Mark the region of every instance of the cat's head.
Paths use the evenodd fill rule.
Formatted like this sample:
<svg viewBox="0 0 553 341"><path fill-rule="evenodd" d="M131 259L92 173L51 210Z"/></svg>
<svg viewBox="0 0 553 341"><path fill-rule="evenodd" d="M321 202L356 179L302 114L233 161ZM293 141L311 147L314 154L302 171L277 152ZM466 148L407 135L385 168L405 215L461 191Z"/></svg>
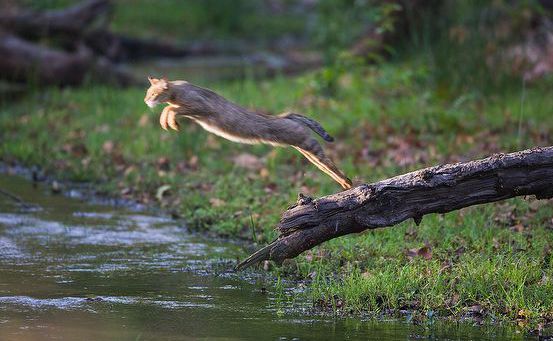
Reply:
<svg viewBox="0 0 553 341"><path fill-rule="evenodd" d="M143 101L151 108L155 107L158 104L163 103L168 101L170 97L169 86L169 81L164 77L160 79L155 78L151 77L147 77L151 85L146 91L146 95Z"/></svg>

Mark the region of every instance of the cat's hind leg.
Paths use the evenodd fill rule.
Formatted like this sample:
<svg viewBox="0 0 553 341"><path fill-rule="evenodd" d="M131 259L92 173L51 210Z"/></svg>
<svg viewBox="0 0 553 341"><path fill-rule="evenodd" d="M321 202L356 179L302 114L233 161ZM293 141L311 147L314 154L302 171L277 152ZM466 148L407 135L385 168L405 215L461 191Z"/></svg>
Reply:
<svg viewBox="0 0 553 341"><path fill-rule="evenodd" d="M292 146L297 150L322 171L328 175L337 182L345 189L349 189L352 187L352 183L350 179L326 156L322 148L317 140L313 138L309 138L303 143L299 146Z"/></svg>

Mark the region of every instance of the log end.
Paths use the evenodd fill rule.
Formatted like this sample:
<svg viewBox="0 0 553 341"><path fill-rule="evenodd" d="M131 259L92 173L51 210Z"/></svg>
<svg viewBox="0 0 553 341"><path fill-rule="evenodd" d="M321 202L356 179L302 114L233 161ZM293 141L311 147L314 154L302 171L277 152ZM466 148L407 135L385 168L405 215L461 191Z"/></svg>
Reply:
<svg viewBox="0 0 553 341"><path fill-rule="evenodd" d="M243 270L249 267L261 262L265 260L270 260L271 249L272 249L274 243L272 243L262 248L251 255L243 261L238 264L235 268L236 271Z"/></svg>

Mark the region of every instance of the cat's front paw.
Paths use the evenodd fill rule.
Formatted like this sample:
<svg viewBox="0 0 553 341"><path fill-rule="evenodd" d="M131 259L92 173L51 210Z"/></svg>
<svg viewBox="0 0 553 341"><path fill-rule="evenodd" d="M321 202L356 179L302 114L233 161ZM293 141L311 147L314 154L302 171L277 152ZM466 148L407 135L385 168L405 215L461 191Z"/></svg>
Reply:
<svg viewBox="0 0 553 341"><path fill-rule="evenodd" d="M177 121L176 122L176 117L177 113L173 110L169 110L168 112L167 119L167 125L171 128L176 131L179 131L179 125Z"/></svg>
<svg viewBox="0 0 553 341"><path fill-rule="evenodd" d="M175 111L171 106L168 106L163 109L159 119L160 125L164 130L168 130L168 128L170 128L177 131L179 130L179 125L177 121L176 122L176 117L177 113Z"/></svg>

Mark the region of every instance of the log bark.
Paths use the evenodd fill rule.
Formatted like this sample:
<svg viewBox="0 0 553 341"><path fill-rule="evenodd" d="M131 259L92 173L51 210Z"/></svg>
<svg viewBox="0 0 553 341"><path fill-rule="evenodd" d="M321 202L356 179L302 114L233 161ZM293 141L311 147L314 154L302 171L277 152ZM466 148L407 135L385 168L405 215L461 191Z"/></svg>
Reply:
<svg viewBox="0 0 553 341"><path fill-rule="evenodd" d="M284 212L277 228L281 235L270 244L256 252L237 266L239 270L265 260L281 262L285 259L293 258L305 251L328 240L345 235L371 229L392 226L411 218L419 224L425 214L449 212L473 205L488 203L524 195L534 195L539 199L553 198L553 147L543 147L507 154L496 154L484 159L462 163L441 165L420 170L371 184L364 184L346 191L313 200L301 195L297 203Z"/></svg>

